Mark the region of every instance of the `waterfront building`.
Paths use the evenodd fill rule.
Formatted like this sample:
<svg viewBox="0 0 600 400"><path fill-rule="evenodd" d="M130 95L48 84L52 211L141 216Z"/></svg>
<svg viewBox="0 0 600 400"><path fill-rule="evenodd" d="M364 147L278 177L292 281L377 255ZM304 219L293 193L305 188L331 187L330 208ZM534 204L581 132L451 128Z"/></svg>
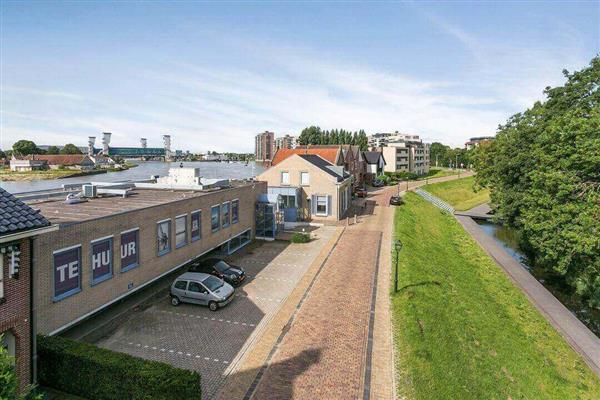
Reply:
<svg viewBox="0 0 600 400"><path fill-rule="evenodd" d="M280 149L291 149L296 148L297 144L297 140L296 137L288 135L283 136L275 138L275 151L279 150Z"/></svg>
<svg viewBox="0 0 600 400"><path fill-rule="evenodd" d="M275 145L275 141L274 132L266 131L255 136L255 158L256 162L268 163L272 160L276 150Z"/></svg>
<svg viewBox="0 0 600 400"><path fill-rule="evenodd" d="M15 369L19 382L19 386L21 391L32 382L33 372L32 364L35 346L35 333L32 329L32 303L31 305L33 247L32 242L36 236L55 229L50 222L36 211L4 190L0 188L0 337L0 345L6 348L10 356L14 357Z"/></svg>
<svg viewBox="0 0 600 400"><path fill-rule="evenodd" d="M59 226L59 230L39 235L33 246L36 257L34 308L37 330L40 334L56 334L64 331L153 282L179 269L192 260L212 250L230 254L249 243L255 236L255 209L259 196L267 193L267 184L254 181L203 180L198 173L178 169L169 177L154 183L100 183L84 185L81 194L65 202L63 192L56 193L57 197L34 194L23 197L31 207L37 208L50 222Z"/></svg>

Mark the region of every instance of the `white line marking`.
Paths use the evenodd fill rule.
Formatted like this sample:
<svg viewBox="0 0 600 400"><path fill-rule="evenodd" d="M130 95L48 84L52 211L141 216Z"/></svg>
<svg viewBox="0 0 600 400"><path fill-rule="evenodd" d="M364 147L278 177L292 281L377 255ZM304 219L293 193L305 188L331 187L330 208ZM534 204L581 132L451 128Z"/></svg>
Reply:
<svg viewBox="0 0 600 400"><path fill-rule="evenodd" d="M139 343L128 342L127 344L131 346L138 347L146 349L150 349L163 352L167 350L163 348L159 349L157 347L153 346L151 347L147 345L143 345ZM178 355L188 357L200 358L203 356L199 355L190 353L184 353L180 351L176 351L172 349L171 349L167 352L174 354L176 353ZM217 362L221 362L225 364L229 364L229 361L222 360L216 359L212 359L212 361ZM204 357L204 360L211 361L211 357Z"/></svg>

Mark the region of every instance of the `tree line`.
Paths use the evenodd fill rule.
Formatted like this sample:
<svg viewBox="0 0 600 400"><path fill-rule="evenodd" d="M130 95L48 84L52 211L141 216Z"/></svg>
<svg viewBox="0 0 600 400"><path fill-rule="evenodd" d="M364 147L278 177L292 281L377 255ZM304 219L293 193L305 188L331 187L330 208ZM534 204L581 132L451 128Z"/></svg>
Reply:
<svg viewBox="0 0 600 400"><path fill-rule="evenodd" d="M430 146L430 164L432 168L436 166L443 167L456 168L457 166L460 168L470 168L474 161L474 155L478 148L469 149L469 150L462 148L452 148L439 142L433 142Z"/></svg>
<svg viewBox="0 0 600 400"><path fill-rule="evenodd" d="M21 156L41 154L56 155L60 154L64 155L75 154L82 154L82 151L78 147L71 143L65 145L59 149L57 146L49 146L47 150L39 148L33 141L27 140L19 140L13 144L12 149L5 152L0 149L0 158L10 158L13 154L16 156Z"/></svg>
<svg viewBox="0 0 600 400"><path fill-rule="evenodd" d="M563 72L567 82L563 86L545 89L545 102L536 102L532 108L512 116L504 125L500 126L495 140L481 147L476 155L477 183L491 188L491 200L497 216L518 231L521 245L537 268L541 268L553 280L563 284L582 297L590 307L600 308L600 58L595 57L589 66L575 73Z"/></svg>
<svg viewBox="0 0 600 400"><path fill-rule="evenodd" d="M342 129L324 130L317 126L309 126L311 127L304 128L298 138L298 144L303 145L355 145L359 146L361 150L367 150L368 146L368 139L364 130L361 130L353 132Z"/></svg>

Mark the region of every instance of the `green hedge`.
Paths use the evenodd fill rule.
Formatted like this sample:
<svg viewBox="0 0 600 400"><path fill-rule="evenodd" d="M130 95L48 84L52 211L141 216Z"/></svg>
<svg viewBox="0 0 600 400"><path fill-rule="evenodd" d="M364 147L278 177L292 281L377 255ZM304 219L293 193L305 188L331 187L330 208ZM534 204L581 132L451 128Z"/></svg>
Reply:
<svg viewBox="0 0 600 400"><path fill-rule="evenodd" d="M93 345L56 336L38 336L37 352L39 357L38 366L39 381L43 385L93 400L115 400L130 399L134 400L201 399L200 375L196 372L181 369L156 361L151 361L101 348Z"/></svg>

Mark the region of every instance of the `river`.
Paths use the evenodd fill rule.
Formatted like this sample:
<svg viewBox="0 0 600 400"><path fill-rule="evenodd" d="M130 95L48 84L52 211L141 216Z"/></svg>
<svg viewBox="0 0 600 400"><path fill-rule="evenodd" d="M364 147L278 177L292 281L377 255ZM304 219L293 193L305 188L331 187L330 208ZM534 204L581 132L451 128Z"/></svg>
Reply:
<svg viewBox="0 0 600 400"><path fill-rule="evenodd" d="M111 182L130 180L139 180L148 179L153 175L166 176L170 168L180 167L180 162L167 163L159 161L134 161L138 166L127 170L116 172L110 172L103 174L61 179L26 181L14 181L0 182L0 187L12 193L17 193L40 190L44 190L56 188L60 188L62 184L77 183L83 183L92 181ZM245 163L205 162L183 162L183 167L195 167L200 168L201 176L208 178L225 178L240 179L253 177L265 170L264 166L250 162L247 166Z"/></svg>
<svg viewBox="0 0 600 400"><path fill-rule="evenodd" d="M600 337L600 310L588 307L586 303L561 279L553 276L540 268L532 266L523 251L519 248L518 241L518 234L513 230L503 226L483 221L476 221L485 233L495 239L497 243L501 244L504 249L526 269L568 309L597 336Z"/></svg>

